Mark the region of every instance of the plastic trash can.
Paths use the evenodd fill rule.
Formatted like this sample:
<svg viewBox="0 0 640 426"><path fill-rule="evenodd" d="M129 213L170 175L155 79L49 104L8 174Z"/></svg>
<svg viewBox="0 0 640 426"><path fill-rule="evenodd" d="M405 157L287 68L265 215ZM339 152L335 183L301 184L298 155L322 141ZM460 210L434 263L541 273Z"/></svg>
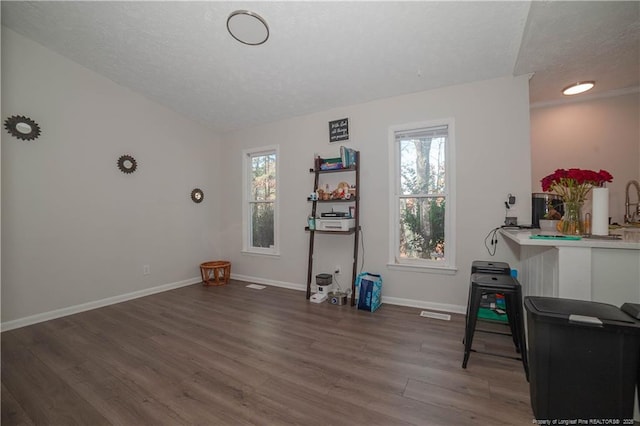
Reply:
<svg viewBox="0 0 640 426"><path fill-rule="evenodd" d="M621 306L621 310L622 310L633 318L637 321L640 321L640 303L625 303ZM640 359L639 357L637 386L636 388L637 402L634 411L634 419L636 422L640 421Z"/></svg>
<svg viewBox="0 0 640 426"><path fill-rule="evenodd" d="M527 315L529 358L529 375L531 404L536 420L574 420L579 424L625 424L633 418L636 380L638 376L638 361L640 357L640 323L615 306L602 303L558 298L538 297L525 297L524 302ZM618 423L587 423L591 421L614 421Z"/></svg>

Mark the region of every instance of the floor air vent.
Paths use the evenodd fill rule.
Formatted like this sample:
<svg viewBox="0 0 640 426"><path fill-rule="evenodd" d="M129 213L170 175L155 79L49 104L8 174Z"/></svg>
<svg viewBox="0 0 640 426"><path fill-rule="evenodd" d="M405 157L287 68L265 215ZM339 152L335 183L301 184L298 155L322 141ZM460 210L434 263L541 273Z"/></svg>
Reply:
<svg viewBox="0 0 640 426"><path fill-rule="evenodd" d="M423 317L433 318L436 319L449 321L452 317L448 314L439 313L427 311L421 311L420 316Z"/></svg>

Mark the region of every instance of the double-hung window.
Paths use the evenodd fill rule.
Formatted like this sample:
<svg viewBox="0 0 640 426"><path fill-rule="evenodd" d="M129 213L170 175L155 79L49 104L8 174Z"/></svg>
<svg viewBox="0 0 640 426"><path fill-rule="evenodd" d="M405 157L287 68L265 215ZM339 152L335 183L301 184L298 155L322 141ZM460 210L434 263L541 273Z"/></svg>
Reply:
<svg viewBox="0 0 640 426"><path fill-rule="evenodd" d="M453 236L454 203L453 120L442 120L436 122L420 123L394 127L390 129L390 158L392 159L391 188L390 264L447 269L455 269L454 234Z"/></svg>
<svg viewBox="0 0 640 426"><path fill-rule="evenodd" d="M272 146L243 151L244 163L244 186L243 225L243 250L247 252L267 254L278 254L278 201L277 197L278 177L278 146Z"/></svg>

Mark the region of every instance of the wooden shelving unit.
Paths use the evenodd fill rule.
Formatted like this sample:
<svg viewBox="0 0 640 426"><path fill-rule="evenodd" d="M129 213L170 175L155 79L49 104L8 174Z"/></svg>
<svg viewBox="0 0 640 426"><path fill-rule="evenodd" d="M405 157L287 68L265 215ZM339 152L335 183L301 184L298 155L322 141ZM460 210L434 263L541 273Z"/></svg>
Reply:
<svg viewBox="0 0 640 426"><path fill-rule="evenodd" d="M351 296L350 298L351 306L355 306L355 283L357 276L357 269L358 247L360 228L359 216L360 212L359 204L360 198L360 152L356 150L355 157L355 165L347 168L327 170L310 169L310 173L314 174L314 182L313 193L319 189L320 176L324 174L343 173L355 173L355 195L349 199L313 200L308 199L312 204L312 209L311 216L316 217L318 203L347 203L354 204L355 210L353 219L355 219L355 226L347 231L329 231L309 230L309 226L305 228L309 233L308 272L307 277L306 298L309 299L311 295L311 289L315 238L315 234L354 235L354 240L351 287Z"/></svg>

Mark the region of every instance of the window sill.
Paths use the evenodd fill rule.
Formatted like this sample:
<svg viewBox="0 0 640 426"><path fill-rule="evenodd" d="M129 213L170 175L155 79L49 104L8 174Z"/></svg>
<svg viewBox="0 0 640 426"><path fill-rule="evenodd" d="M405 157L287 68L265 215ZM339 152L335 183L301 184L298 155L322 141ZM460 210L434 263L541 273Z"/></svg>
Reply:
<svg viewBox="0 0 640 426"><path fill-rule="evenodd" d="M280 253L278 252L255 251L243 250L241 250L241 254L246 255L254 256L267 257L280 257Z"/></svg>
<svg viewBox="0 0 640 426"><path fill-rule="evenodd" d="M440 267L423 265L413 265L393 263L388 263L387 268L391 270L406 271L410 272L429 273L445 275L454 275L457 273L458 269L455 267L448 266L444 267L445 266Z"/></svg>

